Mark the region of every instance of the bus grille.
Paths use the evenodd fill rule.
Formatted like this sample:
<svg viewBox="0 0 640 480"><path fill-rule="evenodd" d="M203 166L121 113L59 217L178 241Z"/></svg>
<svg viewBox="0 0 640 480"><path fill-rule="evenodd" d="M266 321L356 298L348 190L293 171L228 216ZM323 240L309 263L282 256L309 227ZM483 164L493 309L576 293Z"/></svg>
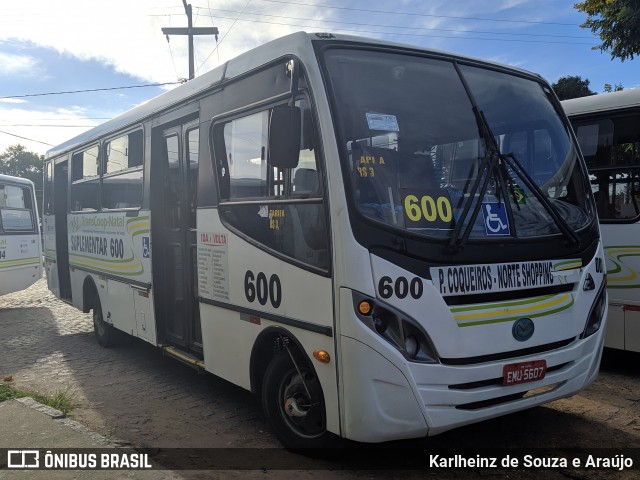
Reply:
<svg viewBox="0 0 640 480"><path fill-rule="evenodd" d="M447 365L470 365L496 361L536 354L555 350L566 346L573 342L577 337L573 337L571 338L551 343L523 349L511 351L473 357L459 358L440 358L440 363Z"/></svg>

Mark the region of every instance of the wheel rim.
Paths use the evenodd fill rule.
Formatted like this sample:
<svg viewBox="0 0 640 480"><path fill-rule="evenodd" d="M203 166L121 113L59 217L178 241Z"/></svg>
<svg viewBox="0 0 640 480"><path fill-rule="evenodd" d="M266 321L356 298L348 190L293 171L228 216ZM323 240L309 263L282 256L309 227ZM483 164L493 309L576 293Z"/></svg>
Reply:
<svg viewBox="0 0 640 480"><path fill-rule="evenodd" d="M317 378L310 371L305 369L301 370L304 379L294 367L284 377L279 386L279 403L281 416L289 428L300 437L309 438L316 438L324 434L326 430L323 399Z"/></svg>

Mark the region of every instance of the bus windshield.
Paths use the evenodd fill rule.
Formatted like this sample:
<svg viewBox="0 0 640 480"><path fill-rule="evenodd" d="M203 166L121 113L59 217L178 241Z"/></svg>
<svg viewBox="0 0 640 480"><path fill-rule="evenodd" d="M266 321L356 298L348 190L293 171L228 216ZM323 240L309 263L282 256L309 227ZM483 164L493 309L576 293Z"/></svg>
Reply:
<svg viewBox="0 0 640 480"><path fill-rule="evenodd" d="M438 59L388 52L336 48L325 51L325 64L335 100L334 108L339 138L343 145L345 168L348 174L347 188L358 212L367 218L390 227L426 237L484 239L494 236L520 238L572 233L590 223L593 213L588 200L586 179L569 132L553 104L549 88L533 79L473 65L457 64L451 59Z"/></svg>

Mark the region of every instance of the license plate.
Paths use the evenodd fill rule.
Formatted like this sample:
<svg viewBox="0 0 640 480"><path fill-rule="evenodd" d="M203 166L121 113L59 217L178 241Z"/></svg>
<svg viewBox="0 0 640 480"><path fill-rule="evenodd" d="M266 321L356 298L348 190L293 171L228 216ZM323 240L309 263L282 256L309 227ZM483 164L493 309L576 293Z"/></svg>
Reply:
<svg viewBox="0 0 640 480"><path fill-rule="evenodd" d="M546 360L538 360L530 362L518 363L505 365L503 368L503 385L507 386L540 380L544 378L546 373Z"/></svg>

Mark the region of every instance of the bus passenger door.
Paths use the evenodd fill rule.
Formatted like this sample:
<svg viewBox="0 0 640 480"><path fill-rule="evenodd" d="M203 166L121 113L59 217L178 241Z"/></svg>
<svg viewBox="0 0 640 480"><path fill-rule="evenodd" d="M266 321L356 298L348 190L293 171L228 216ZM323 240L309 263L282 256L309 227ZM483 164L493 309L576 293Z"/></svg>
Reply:
<svg viewBox="0 0 640 480"><path fill-rule="evenodd" d="M59 294L59 298L67 300L72 300L69 264L68 237L68 184L69 180L68 171L68 160L55 163L53 171L53 205L55 238L54 243L56 251L56 261L58 277Z"/></svg>
<svg viewBox="0 0 640 480"><path fill-rule="evenodd" d="M154 204L156 225L160 222L160 235L154 238L155 255L161 254L160 259L155 258L154 267L154 280L156 301L160 308L158 312L163 330L159 336L169 343L198 354L202 354L202 346L199 311L197 300L197 275L196 206L198 164L198 124L196 122L167 129L162 132L161 154L161 191L156 190Z"/></svg>

